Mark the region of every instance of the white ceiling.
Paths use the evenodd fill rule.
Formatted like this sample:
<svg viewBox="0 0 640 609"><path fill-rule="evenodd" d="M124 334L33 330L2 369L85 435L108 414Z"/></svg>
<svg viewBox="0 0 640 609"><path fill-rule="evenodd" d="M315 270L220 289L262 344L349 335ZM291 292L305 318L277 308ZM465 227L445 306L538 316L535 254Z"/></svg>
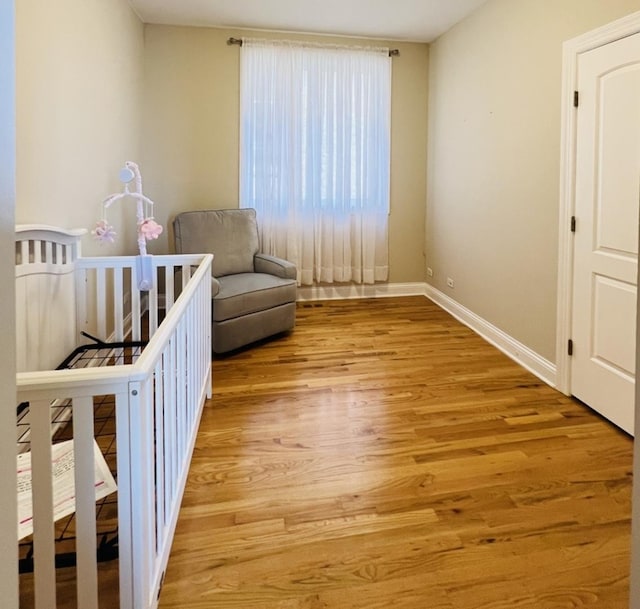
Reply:
<svg viewBox="0 0 640 609"><path fill-rule="evenodd" d="M143 22L158 24L243 28L365 37L422 42L430 42L486 2L486 0L128 0Z"/></svg>

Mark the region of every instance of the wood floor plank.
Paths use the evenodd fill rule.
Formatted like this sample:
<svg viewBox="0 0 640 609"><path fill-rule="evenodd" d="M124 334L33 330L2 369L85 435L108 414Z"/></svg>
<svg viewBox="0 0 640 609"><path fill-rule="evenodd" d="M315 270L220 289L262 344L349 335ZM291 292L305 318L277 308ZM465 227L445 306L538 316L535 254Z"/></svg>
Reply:
<svg viewBox="0 0 640 609"><path fill-rule="evenodd" d="M623 609L628 601L633 440L578 402L559 394L423 297L299 303L295 332L213 361L214 394L205 409L159 607L163 609L549 609L572 607Z"/></svg>

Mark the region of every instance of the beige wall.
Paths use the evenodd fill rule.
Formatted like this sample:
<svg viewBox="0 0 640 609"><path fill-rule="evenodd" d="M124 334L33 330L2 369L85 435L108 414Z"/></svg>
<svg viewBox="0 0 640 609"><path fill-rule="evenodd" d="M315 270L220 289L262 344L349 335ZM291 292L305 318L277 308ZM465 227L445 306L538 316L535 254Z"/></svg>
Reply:
<svg viewBox="0 0 640 609"><path fill-rule="evenodd" d="M158 205L157 219L166 224L177 212L187 209L238 207L239 47L226 45L226 39L253 33L233 30L146 25L145 29L144 164L149 193ZM390 229L390 282L424 281L424 204L426 193L426 166L428 45L375 41L400 50L401 55L393 60L391 200ZM362 40L321 38L330 42L363 44ZM252 35L300 38L291 34L277 35L260 32Z"/></svg>
<svg viewBox="0 0 640 609"><path fill-rule="evenodd" d="M138 160L140 156L140 118L143 65L143 27L126 0L20 0L16 3L17 135L17 188L16 221L20 223L44 223L63 226L92 228L101 213L101 201L111 192L122 190L117 173L126 160ZM84 238L85 253L113 254L135 250L135 211L120 208L110 215L122 237L114 247L100 247L89 237Z"/></svg>
<svg viewBox="0 0 640 609"><path fill-rule="evenodd" d="M430 52L429 155L427 222L427 263L434 271L432 282L435 287L546 358L555 361L560 133L560 106L562 42L640 9L640 0L492 0L433 44ZM455 288L446 287L447 276L455 280Z"/></svg>

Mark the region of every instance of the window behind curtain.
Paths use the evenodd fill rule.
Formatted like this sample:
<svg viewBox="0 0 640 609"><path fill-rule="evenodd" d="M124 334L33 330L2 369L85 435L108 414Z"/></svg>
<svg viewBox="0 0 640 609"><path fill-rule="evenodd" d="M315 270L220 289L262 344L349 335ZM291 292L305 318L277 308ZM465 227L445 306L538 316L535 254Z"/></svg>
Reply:
<svg viewBox="0 0 640 609"><path fill-rule="evenodd" d="M353 281L362 284L386 280L388 276L388 234L387 223L389 208L391 63L387 49L371 49L311 46L279 41L245 40L241 52L241 130L240 207L254 207L257 211L263 251L286 258L297 264L300 284Z"/></svg>

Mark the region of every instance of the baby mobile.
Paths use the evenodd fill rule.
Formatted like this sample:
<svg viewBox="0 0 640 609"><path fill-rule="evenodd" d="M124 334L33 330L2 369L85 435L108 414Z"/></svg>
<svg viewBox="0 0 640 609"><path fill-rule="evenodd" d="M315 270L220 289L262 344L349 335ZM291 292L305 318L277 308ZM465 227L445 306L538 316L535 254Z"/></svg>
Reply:
<svg viewBox="0 0 640 609"><path fill-rule="evenodd" d="M124 183L124 191L108 196L103 202L103 218L97 222L92 234L97 241L104 243L113 243L116 237L116 233L112 225L107 221L106 210L116 201L129 197L135 200L137 204L137 239L139 254L137 259L138 287L141 291L149 291L153 286L153 272L151 256L147 254L146 241L157 239L163 231L163 227L154 220L151 213L154 203L142 193L142 180L138 165L128 160L118 174L120 181ZM135 179L135 192L130 191L129 184Z"/></svg>

